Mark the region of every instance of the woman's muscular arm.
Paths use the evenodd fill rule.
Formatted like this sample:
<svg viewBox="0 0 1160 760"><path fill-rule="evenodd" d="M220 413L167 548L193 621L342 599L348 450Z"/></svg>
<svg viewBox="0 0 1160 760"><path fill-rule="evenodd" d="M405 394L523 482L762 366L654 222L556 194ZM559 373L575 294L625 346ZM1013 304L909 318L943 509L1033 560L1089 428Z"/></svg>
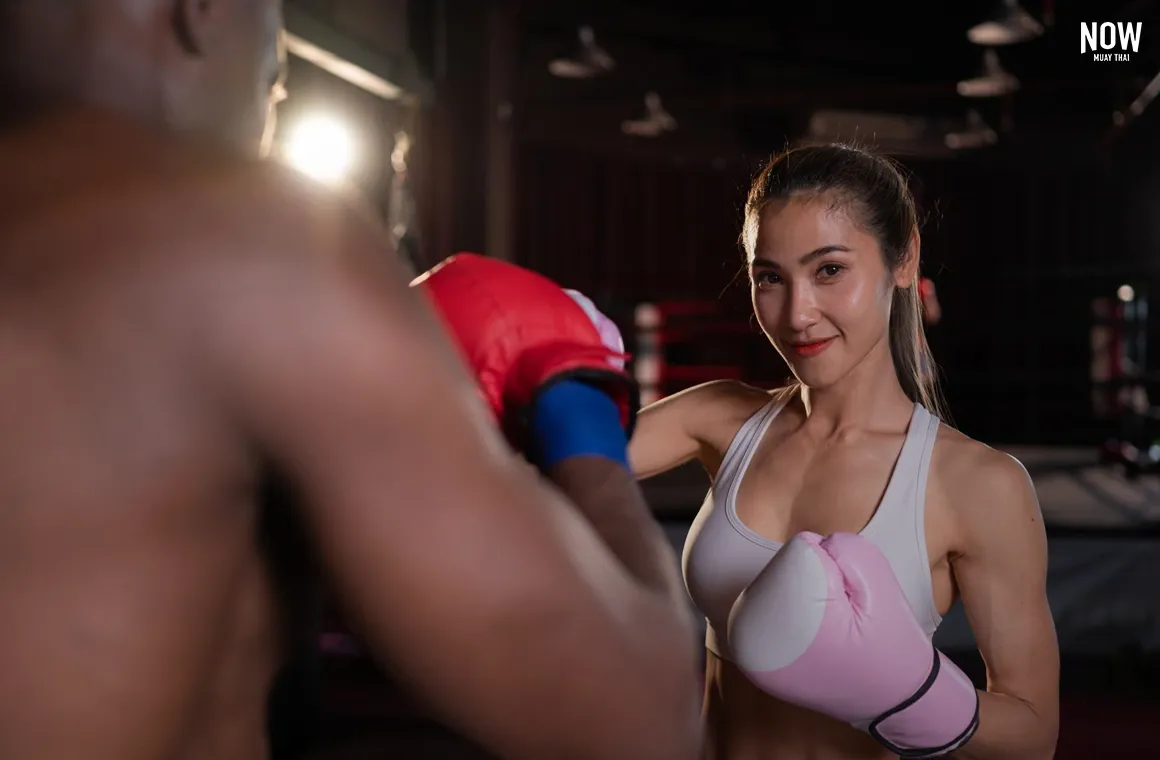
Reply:
<svg viewBox="0 0 1160 760"><path fill-rule="evenodd" d="M718 380L689 388L650 405L641 411L629 449L630 462L637 479L646 479L676 468L694 459L699 459L707 469L714 472L728 442L715 439L729 436L714 435L714 431L732 429L756 410L771 398L767 392L730 380Z"/></svg>

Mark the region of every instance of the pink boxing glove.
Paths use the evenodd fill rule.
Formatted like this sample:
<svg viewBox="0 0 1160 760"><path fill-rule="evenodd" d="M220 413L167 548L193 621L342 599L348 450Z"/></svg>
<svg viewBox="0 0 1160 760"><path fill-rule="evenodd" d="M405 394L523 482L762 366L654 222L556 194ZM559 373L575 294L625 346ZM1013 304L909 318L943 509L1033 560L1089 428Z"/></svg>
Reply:
<svg viewBox="0 0 1160 760"><path fill-rule="evenodd" d="M588 297L578 291L570 289L563 290L581 307L597 329L603 344L610 352L609 361L617 368L623 370L626 364L623 338L619 329L611 319L602 313Z"/></svg>
<svg viewBox="0 0 1160 760"><path fill-rule="evenodd" d="M739 596L730 616L728 635L736 663L756 686L779 699L837 718L873 735L884 747L904 758L934 758L952 752L968 742L978 728L978 695L970 679L934 646L916 620L887 559L871 541L858 535L838 533L825 538L805 531L786 543L753 583Z"/></svg>

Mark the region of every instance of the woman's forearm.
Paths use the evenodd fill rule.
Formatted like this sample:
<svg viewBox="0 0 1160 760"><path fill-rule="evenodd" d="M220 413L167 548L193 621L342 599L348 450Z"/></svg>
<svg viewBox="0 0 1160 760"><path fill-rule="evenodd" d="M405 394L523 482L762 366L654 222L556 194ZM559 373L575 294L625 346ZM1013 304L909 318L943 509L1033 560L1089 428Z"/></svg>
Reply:
<svg viewBox="0 0 1160 760"><path fill-rule="evenodd" d="M1058 720L1053 716L1040 715L1030 703L1011 696L980 691L979 698L980 722L976 734L965 746L954 753L953 757L959 760L1049 760L1054 756L1058 730Z"/></svg>

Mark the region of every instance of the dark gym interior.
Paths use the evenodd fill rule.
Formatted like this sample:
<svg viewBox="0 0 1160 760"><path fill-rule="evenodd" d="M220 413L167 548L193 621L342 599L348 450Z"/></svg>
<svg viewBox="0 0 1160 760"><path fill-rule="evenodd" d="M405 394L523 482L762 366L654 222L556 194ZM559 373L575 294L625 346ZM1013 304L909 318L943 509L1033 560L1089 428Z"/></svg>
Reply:
<svg viewBox="0 0 1160 760"><path fill-rule="evenodd" d="M922 218L923 274L936 283L944 317L928 332L956 428L1019 457L1034 478L1050 537L1049 595L1063 653L1063 715L1058 758L1155 757L1160 741L1153 725L1160 685L1160 604L1153 590L1160 575L1160 413L1148 401L1160 377L1160 329L1152 336L1149 298L1160 286L1160 5L1152 0L1058 0L860 3L842 0L795 4L617 0L286 0L290 94L278 113L280 154L325 181L348 181L388 222L401 254L416 273L457 251L478 251L524 265L587 294L618 324L656 399L712 377L730 376L772 389L786 379L786 369L754 323L738 238L748 182L772 153L806 142L847 142L890 155L907 168ZM337 616L284 671L272 699L271 736L275 759L469 758L482 756L393 685L387 664L372 663ZM697 468L683 468L644 485L678 552L709 482ZM974 676L983 669L961 613L949 615L936 641ZM1141 24L1136 47L1081 52L1085 23ZM665 342L656 341L641 305L670 321Z"/></svg>

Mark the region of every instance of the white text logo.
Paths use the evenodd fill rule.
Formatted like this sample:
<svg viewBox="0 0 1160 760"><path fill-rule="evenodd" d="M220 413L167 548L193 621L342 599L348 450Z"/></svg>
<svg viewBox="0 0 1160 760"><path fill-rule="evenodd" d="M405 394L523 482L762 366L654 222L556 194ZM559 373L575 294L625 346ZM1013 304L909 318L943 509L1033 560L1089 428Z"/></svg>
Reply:
<svg viewBox="0 0 1160 760"><path fill-rule="evenodd" d="M1081 54L1092 53L1092 60L1104 62L1123 62L1130 61L1131 53L1138 52L1142 30L1142 22L1082 22L1081 27Z"/></svg>

